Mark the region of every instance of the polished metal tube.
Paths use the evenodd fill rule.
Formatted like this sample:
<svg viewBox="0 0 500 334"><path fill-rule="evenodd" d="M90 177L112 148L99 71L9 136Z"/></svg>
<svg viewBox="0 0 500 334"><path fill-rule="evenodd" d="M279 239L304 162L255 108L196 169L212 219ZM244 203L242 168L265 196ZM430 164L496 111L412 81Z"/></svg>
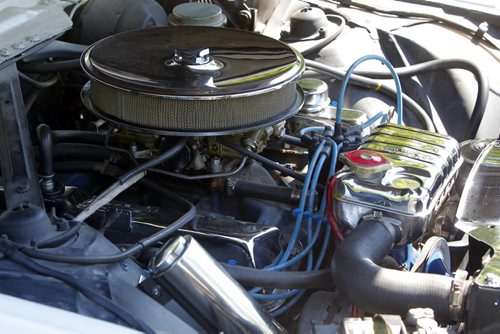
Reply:
<svg viewBox="0 0 500 334"><path fill-rule="evenodd" d="M151 262L150 267L153 279L162 287L167 290L178 303L182 305L190 315L209 331L214 331L228 333L282 333L286 332L268 313L264 311L258 303L250 297L246 291L237 283L195 239L188 235L178 237L172 242L167 244Z"/></svg>

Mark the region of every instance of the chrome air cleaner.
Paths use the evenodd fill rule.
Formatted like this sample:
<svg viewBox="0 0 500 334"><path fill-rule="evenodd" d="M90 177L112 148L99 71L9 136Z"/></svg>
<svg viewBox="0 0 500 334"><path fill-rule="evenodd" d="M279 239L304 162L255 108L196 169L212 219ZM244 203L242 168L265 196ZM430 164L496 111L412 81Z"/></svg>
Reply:
<svg viewBox="0 0 500 334"><path fill-rule="evenodd" d="M246 131L282 121L299 110L303 102L303 95L296 82L304 70L304 61L300 54L279 41L250 32L228 29L200 27L163 27L126 32L109 37L91 45L81 57L82 67L91 79L82 92L83 101L89 109L99 116L109 121L131 129L169 135L210 135L227 134Z"/></svg>

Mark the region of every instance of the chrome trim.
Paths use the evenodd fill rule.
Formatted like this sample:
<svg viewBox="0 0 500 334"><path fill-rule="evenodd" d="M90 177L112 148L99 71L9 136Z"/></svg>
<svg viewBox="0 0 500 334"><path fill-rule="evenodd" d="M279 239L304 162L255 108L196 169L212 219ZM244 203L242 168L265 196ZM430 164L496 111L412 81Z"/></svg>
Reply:
<svg viewBox="0 0 500 334"><path fill-rule="evenodd" d="M209 326L215 331L227 333L285 333L284 329L254 300L249 295L203 248L192 236L180 236L165 246L153 260L150 266L153 279L161 286L171 293L195 318Z"/></svg>
<svg viewBox="0 0 500 334"><path fill-rule="evenodd" d="M362 217L375 211L380 212L387 216L400 220L403 224L403 237L400 244L412 242L422 235L433 215L441 205L451 189L463 160L460 154L460 149L458 144L453 138L413 128L391 124L379 126L360 148L375 151L382 154L394 165L379 182L369 182L359 179L347 168L337 176L337 181L335 185L334 202L335 214L338 220L350 228L355 228ZM394 184L394 179L403 178L402 184ZM408 179L408 185L404 187L404 178Z"/></svg>

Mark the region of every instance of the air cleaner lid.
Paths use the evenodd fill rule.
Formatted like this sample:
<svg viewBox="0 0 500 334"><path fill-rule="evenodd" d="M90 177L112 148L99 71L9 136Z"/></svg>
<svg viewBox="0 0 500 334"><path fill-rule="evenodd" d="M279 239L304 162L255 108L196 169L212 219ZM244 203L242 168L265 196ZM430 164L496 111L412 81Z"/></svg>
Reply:
<svg viewBox="0 0 500 334"><path fill-rule="evenodd" d="M301 55L280 41L250 32L231 29L200 27L162 27L127 32L111 36L92 45L82 56L82 67L92 79L117 88L149 94L194 98L235 97L239 94L250 95L280 88L284 85L298 78L304 69L304 61Z"/></svg>

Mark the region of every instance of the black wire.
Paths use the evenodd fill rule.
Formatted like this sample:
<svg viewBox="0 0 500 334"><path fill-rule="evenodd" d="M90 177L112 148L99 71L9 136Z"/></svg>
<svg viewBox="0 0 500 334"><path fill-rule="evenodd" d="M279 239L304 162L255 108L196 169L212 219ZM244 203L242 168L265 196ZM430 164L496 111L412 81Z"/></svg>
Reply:
<svg viewBox="0 0 500 334"><path fill-rule="evenodd" d="M430 19L458 29L466 32L472 36L470 37L476 37L476 30L470 29L463 25L444 16L437 15L429 13L387 9L369 5L364 3L357 2L350 0L348 2L348 6L356 7L370 12L380 13L392 15L400 17L413 18L419 18ZM485 33L478 41L484 41L497 50L500 50L500 46L494 39L490 37ZM336 1L342 3L344 1Z"/></svg>
<svg viewBox="0 0 500 334"><path fill-rule="evenodd" d="M167 238L190 221L196 216L196 209L194 205L180 196L148 180L142 179L140 183L164 196L169 198L184 206L189 210L185 213L174 222L168 226L149 236L141 240L123 252L115 254L100 256L75 256L58 253L51 253L30 248L21 248L20 251L29 256L37 259L54 262L86 265L97 264L106 264L120 262L133 256L139 253L144 249L154 244Z"/></svg>
<svg viewBox="0 0 500 334"><path fill-rule="evenodd" d="M92 203L89 203L89 206L107 196L115 191L120 186L141 173L145 172L150 169L168 160L176 155L184 148L188 138L180 138L174 145L165 151L154 158L147 161L133 168L122 175L118 177L118 180L109 186L97 196L93 199Z"/></svg>
<svg viewBox="0 0 500 334"><path fill-rule="evenodd" d="M394 98L397 96L396 90L375 80L354 74L350 78L349 83L361 87L380 92L389 97ZM403 102L406 107L406 110L413 113L419 120L426 130L435 131L435 127L429 115L415 101L405 94L402 94ZM345 75L345 71L340 70L324 64L306 59L306 66L314 71L327 74L337 79L342 80Z"/></svg>
<svg viewBox="0 0 500 334"><path fill-rule="evenodd" d="M128 155L131 160L134 164L135 165L139 165L138 161L130 149L126 149L118 147L112 146L110 144L111 137L114 131L114 129L110 129L105 136L104 141L104 146L110 150L120 153Z"/></svg>
<svg viewBox="0 0 500 334"><path fill-rule="evenodd" d="M83 143L97 145L104 145L106 136L100 133L91 131L71 130L52 130L52 135L55 143Z"/></svg>
<svg viewBox="0 0 500 334"><path fill-rule="evenodd" d="M48 73L57 72L80 68L80 59L73 59L71 60L57 61L46 63L30 62L26 63L20 62L18 64L19 68L24 72L33 73Z"/></svg>
<svg viewBox="0 0 500 334"><path fill-rule="evenodd" d="M89 45L85 45L66 42L59 40L53 40L41 49L35 52L30 54L23 58L27 62L57 58L73 59L80 58L82 53L89 47Z"/></svg>
<svg viewBox="0 0 500 334"><path fill-rule="evenodd" d="M59 78L57 74L51 76L50 78L43 81L37 80L32 78L25 74L21 72L17 72L20 79L28 83L34 87L40 89L44 89L50 87L54 85L58 82Z"/></svg>
<svg viewBox="0 0 500 334"><path fill-rule="evenodd" d="M463 140L475 138L483 117L489 97L489 83L488 78L482 70L473 62L463 59L440 59L395 69L399 77L409 77L423 73L439 71L450 69L461 69L469 71L475 76L478 86L477 98L466 130L464 136ZM353 73L363 76L379 79L388 79L393 78L389 72L381 71L356 71Z"/></svg>
<svg viewBox="0 0 500 334"><path fill-rule="evenodd" d="M24 100L26 114L29 114L31 110L35 104L42 91L41 89L33 89L27 96Z"/></svg>
<svg viewBox="0 0 500 334"><path fill-rule="evenodd" d="M108 132L108 135L90 131L70 130L54 130L52 133L54 141L62 146L58 146L57 156L65 158L80 157L79 150L74 150L64 149L67 147L69 148L76 143L80 145L89 145L87 144L99 145L99 147L95 147L95 151L101 153L97 156L91 158L102 157L97 160L103 160L109 158L114 151L128 155L136 165L140 164L129 150L113 147L108 144L111 132ZM186 180L192 180L209 179L219 177L228 177L237 173L244 167L247 157L245 156L240 162L237 167L228 172L214 173L203 175L185 175L178 173L170 172L160 169L152 168L148 171ZM300 139L296 138L299 141L294 144L301 146ZM84 150L91 147L83 146Z"/></svg>
<svg viewBox="0 0 500 334"><path fill-rule="evenodd" d="M54 158L59 159L74 159L98 161L102 161L108 159L112 156L113 152L109 149L101 145L95 145L83 143L79 143L59 142L61 143L56 143L53 147Z"/></svg>
<svg viewBox="0 0 500 334"><path fill-rule="evenodd" d="M51 131L49 126L45 124L41 124L37 126L36 130L39 143L39 172L41 176L48 177L52 177L54 173L53 168L53 147Z"/></svg>
<svg viewBox="0 0 500 334"><path fill-rule="evenodd" d="M57 246L62 244L77 235L81 227L81 222L76 221L72 221L73 226L66 231L60 233L53 237L49 239L47 239L37 243L36 246L39 248L49 248Z"/></svg>
<svg viewBox="0 0 500 334"><path fill-rule="evenodd" d="M283 174L294 178L297 180L304 182L306 177L288 168L281 165L254 152L244 148L236 144L221 138L217 138L217 142L227 147L244 155L246 155L255 160L260 162L265 165L273 169L278 171Z"/></svg>
<svg viewBox="0 0 500 334"><path fill-rule="evenodd" d="M335 32L328 36L324 38L318 43L302 51L301 52L301 53L304 57L309 55L312 53L317 51L321 49L332 42L334 40L342 33L346 25L346 21L342 16L338 15L337 15L330 14L326 15L329 20L332 18L338 19L340 22L340 24Z"/></svg>
<svg viewBox="0 0 500 334"><path fill-rule="evenodd" d="M300 138L286 134L283 134L279 136L279 139L288 144L295 146L304 147L302 148L307 148L307 147L303 142L302 144L301 138Z"/></svg>
<svg viewBox="0 0 500 334"><path fill-rule="evenodd" d="M65 283L81 293L90 300L108 311L131 327L146 333L155 333L152 329L139 319L136 318L126 310L101 294L88 287L72 276L67 274L39 264L23 254L17 249L5 240L0 240L0 248L6 257L17 263L41 275L55 278Z"/></svg>
<svg viewBox="0 0 500 334"><path fill-rule="evenodd" d="M156 157L145 162L135 167L123 175L119 177L119 181L123 183L127 181L137 175L160 164L165 161L173 157L179 153L185 146L188 138L181 138L171 147L164 152L160 154Z"/></svg>
<svg viewBox="0 0 500 334"><path fill-rule="evenodd" d="M160 169L153 168L149 171L159 174L181 179L190 181L203 180L218 178L226 178L234 175L240 172L244 167L246 163L248 157L244 156L240 161L236 167L231 169L230 171L196 175L187 175L180 173L171 172Z"/></svg>
<svg viewBox="0 0 500 334"><path fill-rule="evenodd" d="M66 161L62 162L54 162L54 168L56 172L64 173L85 172L93 172L109 176L116 178L121 174L120 170L117 166L108 163L89 161Z"/></svg>
<svg viewBox="0 0 500 334"><path fill-rule="evenodd" d="M305 271L273 271L246 267L235 265L230 265L225 263L221 263L225 270L237 281L241 284L247 286L257 286L266 288L289 289L331 289L335 287L331 274L330 269L325 269L307 272Z"/></svg>

